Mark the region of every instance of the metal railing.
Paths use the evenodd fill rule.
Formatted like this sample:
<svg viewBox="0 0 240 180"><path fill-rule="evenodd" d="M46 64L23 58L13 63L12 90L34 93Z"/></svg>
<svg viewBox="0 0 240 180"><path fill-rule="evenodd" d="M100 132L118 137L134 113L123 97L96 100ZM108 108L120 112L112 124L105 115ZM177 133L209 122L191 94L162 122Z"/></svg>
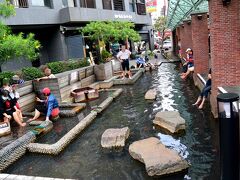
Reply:
<svg viewBox="0 0 240 180"><path fill-rule="evenodd" d="M15 7L20 8L28 8L29 6L28 0L11 0L10 3L11 1L11 5L12 3Z"/></svg>

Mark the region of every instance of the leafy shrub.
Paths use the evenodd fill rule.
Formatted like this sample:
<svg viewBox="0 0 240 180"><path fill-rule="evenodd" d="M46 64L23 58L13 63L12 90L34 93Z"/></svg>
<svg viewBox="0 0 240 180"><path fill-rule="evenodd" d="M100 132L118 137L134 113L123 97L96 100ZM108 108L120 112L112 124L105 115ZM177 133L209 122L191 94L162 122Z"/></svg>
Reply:
<svg viewBox="0 0 240 180"><path fill-rule="evenodd" d="M83 67L89 66L90 64L88 60L86 59L82 59L78 60L75 60L67 61L67 64L66 62L68 69L68 70L72 70L77 69Z"/></svg>
<svg viewBox="0 0 240 180"><path fill-rule="evenodd" d="M108 61L106 60L110 57L112 57L111 53L106 50L102 50L101 57L103 63Z"/></svg>
<svg viewBox="0 0 240 180"><path fill-rule="evenodd" d="M0 86L2 86L2 82L4 78L6 78L10 80L12 79L12 78L15 74L15 73L7 71L5 72L1 72L0 75Z"/></svg>
<svg viewBox="0 0 240 180"><path fill-rule="evenodd" d="M67 70L67 67L65 63L61 61L57 61L55 62L47 63L48 68L50 68L52 73L55 74L63 72Z"/></svg>
<svg viewBox="0 0 240 180"><path fill-rule="evenodd" d="M26 67L22 69L23 77L25 80L33 80L44 76L43 72L39 69L34 67Z"/></svg>

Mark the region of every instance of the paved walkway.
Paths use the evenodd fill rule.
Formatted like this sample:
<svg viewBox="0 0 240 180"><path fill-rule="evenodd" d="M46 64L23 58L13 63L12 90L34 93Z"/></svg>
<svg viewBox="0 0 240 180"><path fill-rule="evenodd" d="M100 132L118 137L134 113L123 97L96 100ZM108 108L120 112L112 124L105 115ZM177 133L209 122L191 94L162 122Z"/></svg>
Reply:
<svg viewBox="0 0 240 180"><path fill-rule="evenodd" d="M20 175L6 174L0 174L0 180L75 180L73 179L68 179L52 178L45 177L29 176Z"/></svg>

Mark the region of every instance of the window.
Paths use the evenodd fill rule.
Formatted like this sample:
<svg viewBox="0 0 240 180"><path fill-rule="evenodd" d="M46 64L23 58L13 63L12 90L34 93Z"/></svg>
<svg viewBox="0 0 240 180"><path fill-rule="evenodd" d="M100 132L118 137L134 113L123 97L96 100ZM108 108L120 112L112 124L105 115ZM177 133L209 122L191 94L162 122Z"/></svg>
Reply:
<svg viewBox="0 0 240 180"><path fill-rule="evenodd" d="M129 11L131 12L135 12L134 0L129 0Z"/></svg>
<svg viewBox="0 0 240 180"><path fill-rule="evenodd" d="M64 7L76 7L76 0L62 0L63 6Z"/></svg>
<svg viewBox="0 0 240 180"><path fill-rule="evenodd" d="M15 6L15 7L22 8L28 8L28 0L11 0L11 2L10 0L11 4Z"/></svg>
<svg viewBox="0 0 240 180"><path fill-rule="evenodd" d="M103 4L103 9L107 9L112 10L112 4L111 0L102 0Z"/></svg>
<svg viewBox="0 0 240 180"><path fill-rule="evenodd" d="M51 9L52 5L51 7L52 3L51 5L51 0L32 0L32 6L43 6L50 7Z"/></svg>
<svg viewBox="0 0 240 180"><path fill-rule="evenodd" d="M80 0L80 3L81 7L88 8L95 8L95 0Z"/></svg>
<svg viewBox="0 0 240 180"><path fill-rule="evenodd" d="M123 0L113 0L114 10L120 11L124 11L124 4Z"/></svg>

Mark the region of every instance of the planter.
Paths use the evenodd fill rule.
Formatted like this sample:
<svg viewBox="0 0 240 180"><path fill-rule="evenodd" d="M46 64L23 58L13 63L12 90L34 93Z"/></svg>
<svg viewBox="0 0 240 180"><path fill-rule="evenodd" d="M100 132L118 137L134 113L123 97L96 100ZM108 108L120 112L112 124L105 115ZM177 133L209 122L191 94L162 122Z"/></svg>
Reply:
<svg viewBox="0 0 240 180"><path fill-rule="evenodd" d="M102 81L105 80L110 79L113 75L112 63L110 62L108 62L103 64L97 65L95 65L94 68L94 73L96 77L96 80Z"/></svg>
<svg viewBox="0 0 240 180"><path fill-rule="evenodd" d="M97 99L99 96L98 90L88 87L84 88L76 89L71 92L71 96L74 97L74 101L75 103L80 102L85 102L91 100Z"/></svg>

